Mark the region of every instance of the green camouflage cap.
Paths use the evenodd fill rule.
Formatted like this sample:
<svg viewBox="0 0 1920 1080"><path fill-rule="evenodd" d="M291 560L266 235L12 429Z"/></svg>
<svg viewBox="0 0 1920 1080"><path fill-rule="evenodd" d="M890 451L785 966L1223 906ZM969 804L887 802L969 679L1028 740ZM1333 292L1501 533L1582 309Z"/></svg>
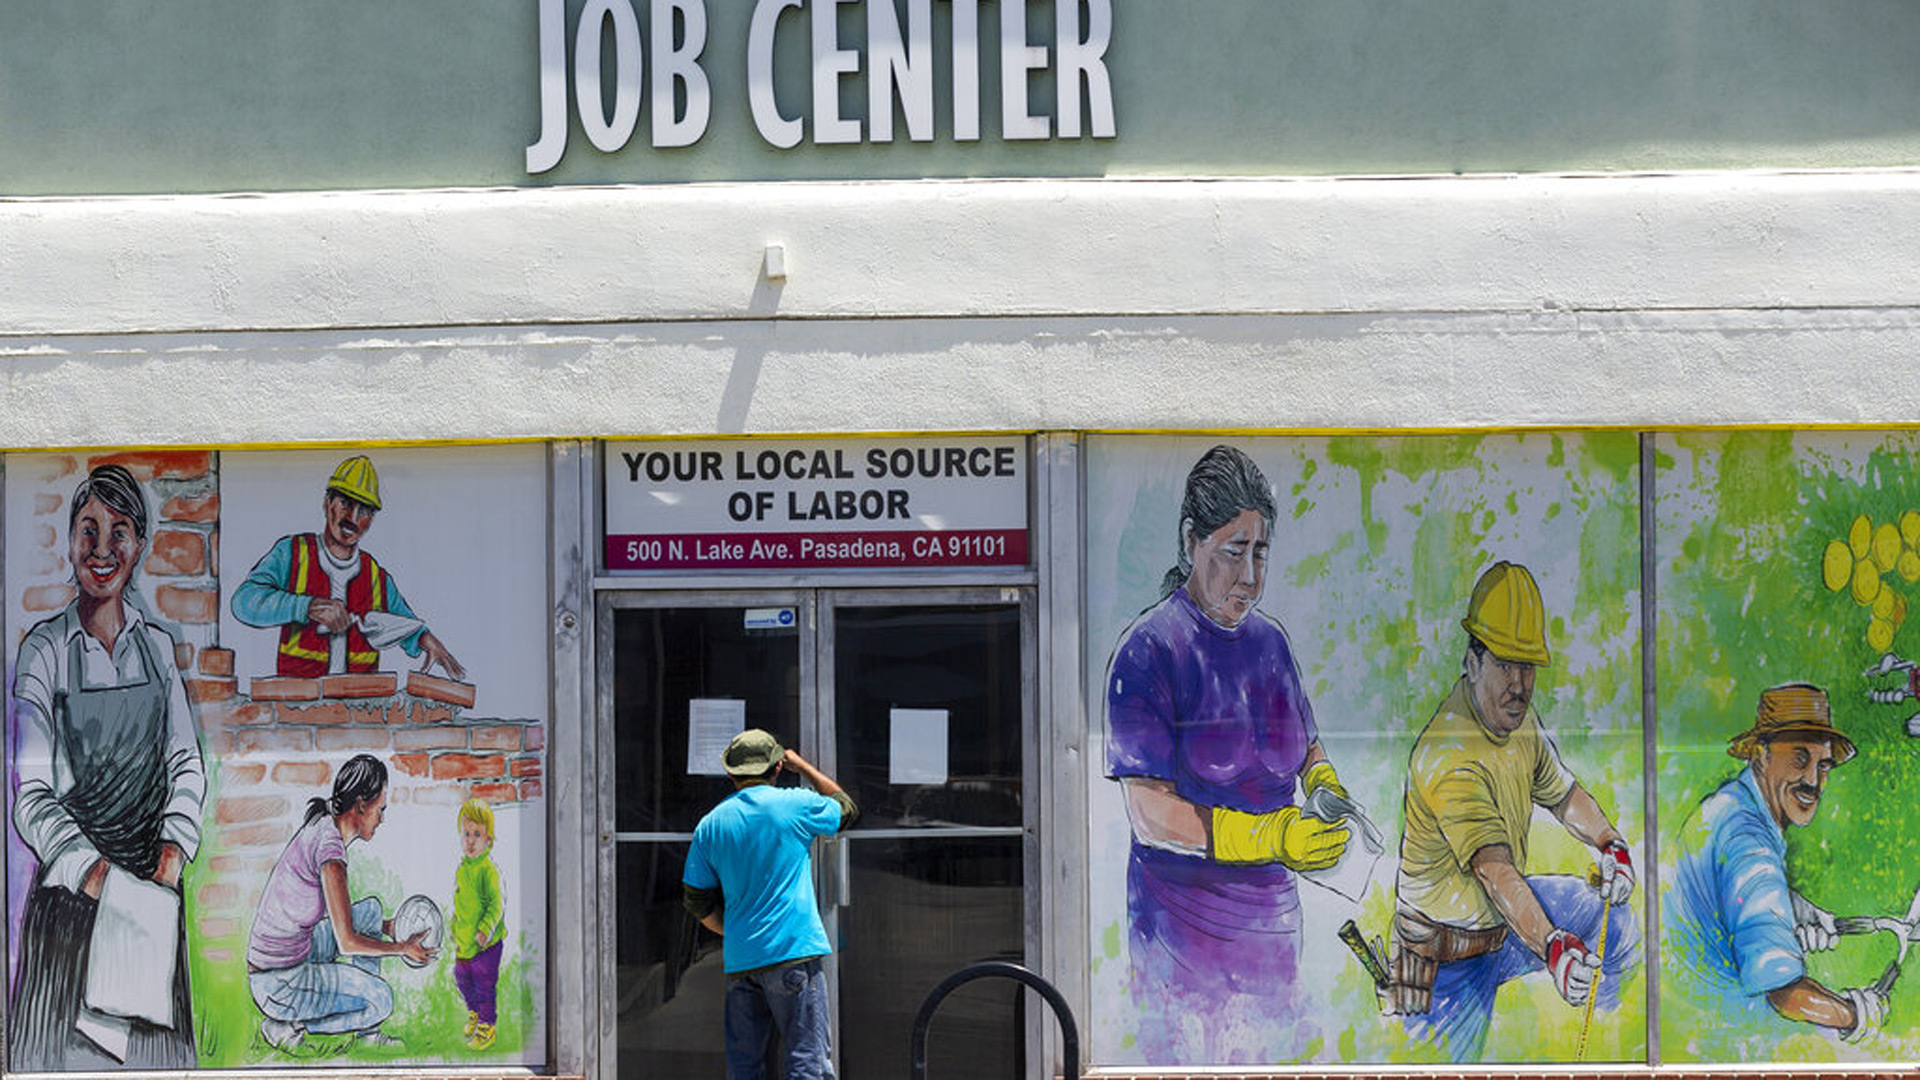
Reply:
<svg viewBox="0 0 1920 1080"><path fill-rule="evenodd" d="M783 759L785 751L771 733L758 728L747 730L734 737L727 746L723 756L725 770L730 776L749 776L761 774Z"/></svg>

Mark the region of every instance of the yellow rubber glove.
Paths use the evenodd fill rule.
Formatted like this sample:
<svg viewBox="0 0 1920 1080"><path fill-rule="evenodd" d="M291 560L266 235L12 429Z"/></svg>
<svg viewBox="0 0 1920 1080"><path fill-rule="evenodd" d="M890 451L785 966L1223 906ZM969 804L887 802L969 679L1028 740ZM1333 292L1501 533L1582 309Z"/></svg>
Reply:
<svg viewBox="0 0 1920 1080"><path fill-rule="evenodd" d="M1334 865L1344 853L1351 831L1342 824L1328 824L1315 818L1302 816L1297 807L1285 807L1262 815L1216 806L1212 811L1211 855L1216 861L1224 863L1259 864L1278 862L1294 870L1308 871L1325 869Z"/></svg>
<svg viewBox="0 0 1920 1080"><path fill-rule="evenodd" d="M1321 760L1306 770L1301 779L1303 797L1318 788L1325 787L1343 799L1349 798L1348 792L1340 782L1333 766L1329 761Z"/></svg>

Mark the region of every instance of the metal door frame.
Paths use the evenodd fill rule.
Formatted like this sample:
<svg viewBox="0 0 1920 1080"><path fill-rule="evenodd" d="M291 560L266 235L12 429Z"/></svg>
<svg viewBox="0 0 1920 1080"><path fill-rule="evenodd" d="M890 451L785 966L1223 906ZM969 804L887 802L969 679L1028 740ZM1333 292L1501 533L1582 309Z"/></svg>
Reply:
<svg viewBox="0 0 1920 1080"><path fill-rule="evenodd" d="M1036 884L1043 875L1038 838L1042 746L1038 718L1038 599L1034 585L928 585L917 587L865 587L849 582L795 586L741 582L737 586L688 589L609 589L598 592L594 601L595 758L599 763L593 799L598 841L593 859L602 897L615 885L619 844L691 840L691 832L620 832L615 829L615 798L622 780L614 766L614 704L610 681L614 659L614 618L623 609L789 607L798 608L801 739L811 758L831 776L839 766L833 721L834 685L833 610L840 607L1017 605L1020 630L1020 688L1022 747L1022 889L1023 951L1028 964L1040 955L1041 905ZM597 904L599 952L596 968L600 988L599 1045L602 1074L618 1069L617 904ZM822 908L835 951L829 963L836 1048L840 1046L839 933L836 905L841 895L837 863L849 841L835 837L816 864L816 892L831 901ZM1045 1058L1038 1015L1030 1015L1026 1035L1030 1068ZM1010 836L1013 827L941 830L950 835ZM870 839L926 835L926 830L886 830Z"/></svg>
<svg viewBox="0 0 1920 1080"><path fill-rule="evenodd" d="M634 609L798 606L801 729L803 740L814 737L813 696L805 691L808 681L816 677L812 669L814 650L809 639L815 634L815 599L810 589L765 589L629 590L599 592L596 596L594 654L595 706L594 755L599 766L593 798L597 840L593 859L602 902L597 904L599 950L596 967L600 998L597 1020L600 1075L618 1075L618 903L603 902L617 887L617 850L620 843L691 841L692 832L617 832L614 800L621 781L614 766L615 738L614 696L611 689L614 642L613 623L617 611Z"/></svg>
<svg viewBox="0 0 1920 1080"><path fill-rule="evenodd" d="M1022 961L1030 966L1041 953L1041 906L1037 884L1043 873L1038 836L1041 771L1037 759L1045 749L1040 738L1038 714L1038 596L1033 585L954 585L907 588L840 586L818 588L815 676L814 739L823 756L816 763L831 776L838 776L835 684L834 610L845 607L1017 605L1019 622L1022 822L1019 827L950 827L938 831L948 838L1022 836ZM833 1032L836 1059L845 1044L841 1037L840 966L842 954L838 910L846 890L844 867L850 845L863 840L843 835L832 838L817 870L820 894L831 899L822 912L834 950L827 962L832 999ZM1035 1064L1049 1059L1045 1043L1039 1041L1042 1016L1030 1010L1026 1023L1027 1074L1036 1077ZM866 840L926 838L932 831L919 829L854 830Z"/></svg>

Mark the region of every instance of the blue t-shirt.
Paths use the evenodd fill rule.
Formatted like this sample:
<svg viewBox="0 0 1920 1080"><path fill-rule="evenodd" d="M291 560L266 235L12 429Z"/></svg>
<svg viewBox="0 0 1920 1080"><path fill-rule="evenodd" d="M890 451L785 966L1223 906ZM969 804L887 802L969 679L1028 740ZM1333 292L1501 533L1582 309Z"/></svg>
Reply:
<svg viewBox="0 0 1920 1080"><path fill-rule="evenodd" d="M1783 830L1768 813L1751 767L1704 799L1697 814L1684 825L1678 838L1679 856L1674 886L1666 896L1667 942L1677 960L1683 989L1718 1002L1723 1008L1759 1010L1766 993L1796 981L1806 973L1803 954L1794 933L1794 918L1785 864L1786 846Z"/></svg>
<svg viewBox="0 0 1920 1080"><path fill-rule="evenodd" d="M778 788L762 784L741 789L715 807L697 825L683 875L683 884L696 889L720 889L723 899L723 959L726 972L739 973L831 952L816 902L811 873L811 842L814 837L834 833L841 825L841 806L831 798L798 788Z"/></svg>

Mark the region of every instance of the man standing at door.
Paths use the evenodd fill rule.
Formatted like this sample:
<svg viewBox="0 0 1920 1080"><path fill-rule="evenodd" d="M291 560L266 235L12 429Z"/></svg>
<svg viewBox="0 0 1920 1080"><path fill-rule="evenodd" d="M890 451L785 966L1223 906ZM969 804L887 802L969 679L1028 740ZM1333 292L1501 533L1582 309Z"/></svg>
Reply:
<svg viewBox="0 0 1920 1080"><path fill-rule="evenodd" d="M789 1080L833 1080L829 1000L822 960L831 950L813 891L811 840L848 827L858 813L852 800L836 782L762 729L750 729L733 738L723 754L723 764L736 789L697 824L683 875L686 910L712 931L723 936L723 962L729 980L725 1001L725 1048L728 1080L759 1080L770 1038L777 1029L785 1048L785 1073ZM815 789L779 788L773 784L789 766Z"/></svg>

